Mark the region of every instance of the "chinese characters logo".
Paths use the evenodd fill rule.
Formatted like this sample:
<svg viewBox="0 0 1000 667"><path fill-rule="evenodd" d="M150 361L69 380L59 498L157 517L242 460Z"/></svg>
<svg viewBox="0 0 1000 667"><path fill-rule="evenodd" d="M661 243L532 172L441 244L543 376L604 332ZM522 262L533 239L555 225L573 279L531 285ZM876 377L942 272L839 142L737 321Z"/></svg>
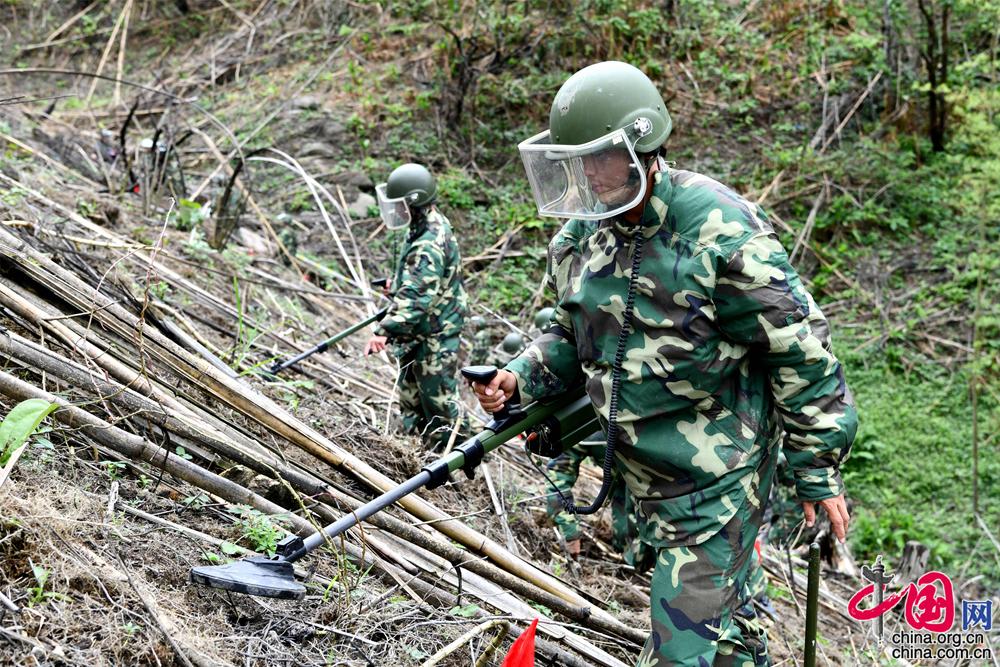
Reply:
<svg viewBox="0 0 1000 667"><path fill-rule="evenodd" d="M896 592L889 593L889 586L897 575L887 572L880 555L873 565L862 567L862 575L868 583L850 598L847 606L850 617L859 621L874 621L875 634L880 647L885 644L883 621L885 615L902 603L903 616L909 630L895 630L891 638L893 658L911 660L941 660L946 659L984 661L994 658L986 633L993 629L993 600L961 600L961 632L954 631L957 610L953 584L949 576L937 571L926 572Z"/></svg>
<svg viewBox="0 0 1000 667"><path fill-rule="evenodd" d="M898 592L886 596L886 589L895 576L886 572L880 555L872 567L864 566L862 570L863 577L870 583L857 592L848 602L848 612L851 617L860 621L875 620L878 639L883 642L882 616L905 600L905 618L908 625L915 630L925 630L933 632L946 632L952 629L955 618L955 610L952 581L945 574L935 571L925 573ZM874 595L874 604L862 609L862 603Z"/></svg>

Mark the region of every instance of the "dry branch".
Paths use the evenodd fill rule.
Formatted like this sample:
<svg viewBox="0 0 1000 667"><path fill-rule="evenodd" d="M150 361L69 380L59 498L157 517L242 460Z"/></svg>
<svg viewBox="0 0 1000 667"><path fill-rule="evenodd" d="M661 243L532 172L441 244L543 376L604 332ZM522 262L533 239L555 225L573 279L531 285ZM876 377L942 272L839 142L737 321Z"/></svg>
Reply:
<svg viewBox="0 0 1000 667"><path fill-rule="evenodd" d="M185 351L104 295L96 293L77 277L5 230L0 229L0 256L5 256L40 285L58 295L84 312L92 311L94 319L123 338L137 340L145 353L233 407L271 431L327 463L344 470L381 494L396 486L395 482L296 419L275 403L222 373L203 360L190 357ZM423 521L433 521L434 528L476 552L486 555L503 568L576 606L589 607L592 615L627 632L627 628L607 612L589 602L560 580L512 554L495 542L463 523L455 520L423 499L412 494L400 500L399 505Z"/></svg>
<svg viewBox="0 0 1000 667"><path fill-rule="evenodd" d="M53 413L53 418L75 429L128 459L147 463L151 465L235 504L246 504L269 514L286 515L286 510L234 482L207 471L167 450L162 449L140 437L129 433L71 404L63 398L44 391L5 372L0 372L0 393L18 401L37 398L59 405L60 409ZM289 519L301 533L309 533L314 529L306 520L293 516Z"/></svg>

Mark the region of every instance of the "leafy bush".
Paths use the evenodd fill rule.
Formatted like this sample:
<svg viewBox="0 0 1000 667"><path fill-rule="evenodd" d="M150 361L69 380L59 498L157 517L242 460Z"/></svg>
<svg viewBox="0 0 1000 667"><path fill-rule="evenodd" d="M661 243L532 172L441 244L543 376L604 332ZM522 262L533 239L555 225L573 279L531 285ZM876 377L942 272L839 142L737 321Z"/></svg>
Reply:
<svg viewBox="0 0 1000 667"><path fill-rule="evenodd" d="M271 517L255 509L245 505L239 505L228 508L228 512L239 514L239 518L234 521L241 529L241 537L247 539L254 550L269 555L274 555L278 541L283 537L285 531L275 524Z"/></svg>

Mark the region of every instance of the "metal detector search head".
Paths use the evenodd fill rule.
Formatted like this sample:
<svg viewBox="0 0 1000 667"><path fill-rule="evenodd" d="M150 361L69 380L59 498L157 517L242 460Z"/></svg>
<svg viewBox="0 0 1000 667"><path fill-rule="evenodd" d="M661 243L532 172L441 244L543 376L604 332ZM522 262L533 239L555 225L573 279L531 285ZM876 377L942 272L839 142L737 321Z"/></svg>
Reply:
<svg viewBox="0 0 1000 667"><path fill-rule="evenodd" d="M451 473L462 470L471 478L485 455L525 430L543 427L547 441L559 441L571 446L600 426L598 419L582 383L547 403L536 402L523 411L512 398L504 407L506 414L494 413L494 419L484 431L452 449L450 453L422 468L421 472L319 530L305 537L290 534L278 542L273 558L251 557L220 566L202 566L191 569L190 580L197 584L250 595L288 599L301 599L306 594L306 587L295 580L292 563L305 556L380 511L421 488L433 489L445 484ZM499 372L494 366L474 366L461 369L463 376L476 383L487 384Z"/></svg>
<svg viewBox="0 0 1000 667"><path fill-rule="evenodd" d="M270 559L262 557L251 557L220 566L203 566L192 568L190 575L191 581L201 585L256 596L286 599L302 599L306 592L305 586L295 580L292 563L282 558Z"/></svg>

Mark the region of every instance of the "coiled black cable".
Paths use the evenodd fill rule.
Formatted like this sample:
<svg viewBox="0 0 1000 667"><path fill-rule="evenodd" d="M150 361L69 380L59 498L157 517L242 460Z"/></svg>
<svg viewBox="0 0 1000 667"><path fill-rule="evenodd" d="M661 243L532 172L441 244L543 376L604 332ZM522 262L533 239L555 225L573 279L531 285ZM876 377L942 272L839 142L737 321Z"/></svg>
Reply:
<svg viewBox="0 0 1000 667"><path fill-rule="evenodd" d="M596 498L589 506L576 506L573 501L560 493L566 511L579 515L588 515L597 512L602 506L610 492L614 471L614 456L618 433L617 417L622 365L624 361L626 344L631 331L636 290L642 253L643 231L640 226L635 233L634 248L622 325L619 335L611 372L612 376L611 396L609 402L609 412L606 448L602 468L602 485Z"/></svg>

